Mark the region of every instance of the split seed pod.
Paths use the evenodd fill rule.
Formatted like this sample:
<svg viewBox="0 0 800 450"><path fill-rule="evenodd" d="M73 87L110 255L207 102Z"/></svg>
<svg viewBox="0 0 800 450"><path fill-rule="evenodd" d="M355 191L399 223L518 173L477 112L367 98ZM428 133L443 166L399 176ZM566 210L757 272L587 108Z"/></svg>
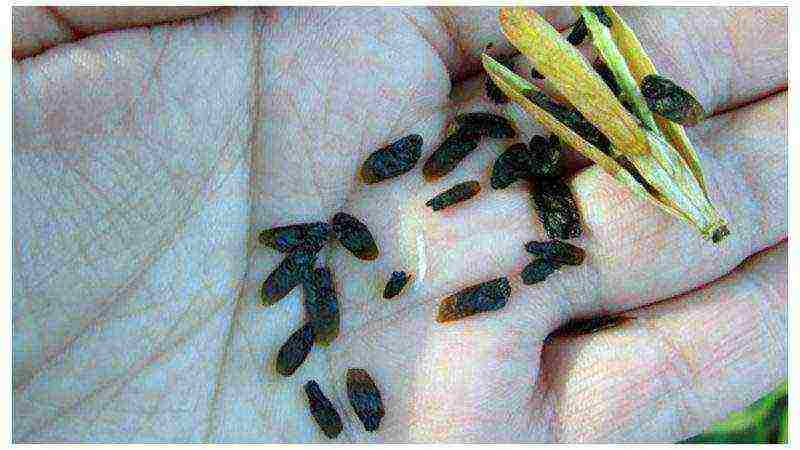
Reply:
<svg viewBox="0 0 800 450"><path fill-rule="evenodd" d="M321 345L327 346L338 336L340 327L340 309L332 273L330 269L326 267L316 269L303 281L304 293L304 306L306 319L313 328L316 342Z"/></svg>
<svg viewBox="0 0 800 450"><path fill-rule="evenodd" d="M303 386L309 403L309 408L313 418L326 436L330 439L336 438L341 432L343 428L341 418L330 400L324 394L321 390L317 382L313 380L310 380Z"/></svg>
<svg viewBox="0 0 800 450"><path fill-rule="evenodd" d="M426 202L426 206L431 207L435 212L471 198L478 194L480 191L480 185L478 181L468 181L466 182L460 183L441 193Z"/></svg>
<svg viewBox="0 0 800 450"><path fill-rule="evenodd" d="M286 377L291 376L306 359L314 343L314 332L311 323L307 322L293 333L282 346L278 353L276 361L276 368L277 372Z"/></svg>
<svg viewBox="0 0 800 450"><path fill-rule="evenodd" d="M522 8L502 8L500 14L501 26L506 37L551 83L564 98L607 137L611 144L610 155L606 154L573 130L552 113L529 99L531 92L540 92L536 86L498 64L487 55L483 55L484 66L499 88L510 98L571 147L581 152L628 189L697 229L703 237L719 244L729 233L726 223L709 199L699 159L680 124L653 117L638 87L637 81L657 72L631 30L611 7L601 7L611 22L610 29L602 24L596 14L580 6L579 11L592 35L595 44L636 115L629 113L580 53L565 40L536 12ZM613 155L625 155L638 173L653 189L647 189L625 168L614 159Z"/></svg>
<svg viewBox="0 0 800 450"><path fill-rule="evenodd" d="M423 140L421 136L417 134L413 134L402 138L374 152L366 159L361 168L360 175L362 180L367 184L372 184L402 175L413 169L421 155L421 149L423 144Z"/></svg>
<svg viewBox="0 0 800 450"><path fill-rule="evenodd" d="M441 300L436 320L441 323L457 320L477 314L501 309L506 305L510 292L510 285L507 278L502 277L466 288Z"/></svg>
<svg viewBox="0 0 800 450"><path fill-rule="evenodd" d="M348 398L353 409L366 430L372 432L378 429L385 412L380 392L372 378L365 370L356 368L349 368L346 374L346 385Z"/></svg>
<svg viewBox="0 0 800 450"><path fill-rule="evenodd" d="M340 212L333 216L332 223L334 232L337 238L343 246L355 256L360 259L369 261L378 258L379 251L372 235L367 226L354 217L345 213Z"/></svg>
<svg viewBox="0 0 800 450"><path fill-rule="evenodd" d="M487 76L485 82L485 90L488 98L496 104L506 104L509 100L501 90L497 87L489 76ZM510 70L514 70L514 62L508 57L499 56L495 59Z"/></svg>

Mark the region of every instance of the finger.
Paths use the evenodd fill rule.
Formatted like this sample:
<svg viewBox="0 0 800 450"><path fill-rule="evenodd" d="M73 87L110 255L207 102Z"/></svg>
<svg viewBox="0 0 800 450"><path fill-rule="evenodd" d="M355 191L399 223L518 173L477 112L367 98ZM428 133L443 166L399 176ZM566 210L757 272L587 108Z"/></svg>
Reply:
<svg viewBox="0 0 800 450"><path fill-rule="evenodd" d="M555 408L557 441L565 442L674 442L691 436L756 400L788 377L787 362L787 303L788 287L787 246L785 242L748 260L732 274L696 292L629 313L637 319L621 327L582 337L556 339L546 346L542 360L542 384Z"/></svg>

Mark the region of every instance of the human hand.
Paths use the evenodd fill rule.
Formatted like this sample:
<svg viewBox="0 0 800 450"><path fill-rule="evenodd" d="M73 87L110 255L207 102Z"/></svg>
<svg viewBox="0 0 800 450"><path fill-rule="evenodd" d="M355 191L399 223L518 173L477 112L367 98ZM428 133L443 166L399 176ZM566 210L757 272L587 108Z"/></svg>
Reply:
<svg viewBox="0 0 800 450"><path fill-rule="evenodd" d="M487 186L491 161L509 142L485 141L455 172L435 183L423 183L420 169L377 186L360 186L354 175L368 153L405 134L423 135L423 160L438 143L453 112L487 108L477 56L490 40L498 52L508 51L493 9L265 9L226 10L176 24L104 34L55 48L14 65L13 232L13 424L15 441L326 441L309 414L301 385L315 378L344 418L342 441L675 441L689 436L759 397L787 377L787 28L786 9L692 9L620 8L662 73L690 89L715 116L688 131L701 156L712 198L730 224L731 236L718 247L700 239L693 230L625 191L606 175L575 157L571 184L584 220L584 236L574 241L588 252L584 266L560 270L538 286L521 286L515 276L528 260L523 243L544 236L522 185L496 192ZM266 310L258 303L259 286L282 256L255 243L260 229L296 222L327 219L340 209L351 212L369 225L382 253L375 262L363 262L336 248L327 256L338 283L343 329L330 348L317 347L291 379L273 372L276 350L303 321L299 289ZM448 324L434 322L438 299L461 288L502 275L510 275L515 288L505 309ZM387 413L377 433L365 433L346 400L343 375L348 366L368 369L381 389ZM569 319L621 311L637 318L620 328L543 344L545 336ZM455 182L477 178L485 188L473 201L433 214L423 203ZM414 286L394 301L383 301L377 293L393 269L415 272ZM572 13L562 8L542 8L559 29L570 25ZM542 130L537 124L518 121L524 141Z"/></svg>

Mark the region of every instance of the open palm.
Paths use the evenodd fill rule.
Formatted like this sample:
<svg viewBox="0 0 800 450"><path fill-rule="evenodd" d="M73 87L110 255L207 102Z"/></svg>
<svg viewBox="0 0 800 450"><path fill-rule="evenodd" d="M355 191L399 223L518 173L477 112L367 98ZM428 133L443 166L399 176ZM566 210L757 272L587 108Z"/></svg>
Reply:
<svg viewBox="0 0 800 450"><path fill-rule="evenodd" d="M512 141L487 141L454 172L437 183L424 183L419 168L397 179L366 188L355 177L358 166L371 151L414 132L424 136L423 159L440 142L453 112L496 108L484 98L477 57L487 43L508 52L493 9L266 9L227 9L170 24L110 32L63 45L15 63L13 75L13 437L15 441L326 441L309 414L302 384L315 378L343 416L342 441L672 441L688 437L773 388L787 376L787 9L621 9L662 72L692 90L714 117L689 131L706 171L711 195L730 223L731 235L720 247L703 241L688 227L628 193L598 169L574 157L577 175L570 181L584 220L584 235L575 241L588 252L585 265L561 270L539 285L523 287L516 276L527 261L523 243L545 236L522 185L496 192L487 187L491 160ZM375 236L382 255L367 263L334 246L322 258L335 272L342 312L341 336L328 348L317 347L291 379L279 376L272 365L278 348L304 320L299 288L270 308L259 306L259 286L283 256L257 245L257 232L270 226L327 219L341 209L365 220ZM513 293L505 309L446 325L434 321L438 298L461 288L505 274L511 277ZM386 414L378 433L366 433L347 402L343 377L348 366L368 369L382 390ZM544 343L545 336L570 318L633 310L636 320L617 329ZM423 205L431 196L467 178L480 180L485 190L469 203L435 214ZM414 282L401 297L387 302L378 296L393 269L414 272ZM543 131L510 104L497 108L518 123L525 140ZM561 29L571 22L570 10L546 7L540 11Z"/></svg>

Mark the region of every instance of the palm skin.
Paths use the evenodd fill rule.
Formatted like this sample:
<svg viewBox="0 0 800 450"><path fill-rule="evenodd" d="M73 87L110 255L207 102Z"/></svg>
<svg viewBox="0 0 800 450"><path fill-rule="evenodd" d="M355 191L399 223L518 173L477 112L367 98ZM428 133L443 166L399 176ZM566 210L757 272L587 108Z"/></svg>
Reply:
<svg viewBox="0 0 800 450"><path fill-rule="evenodd" d="M455 172L437 183L423 183L419 167L396 180L365 188L354 176L368 152L408 133L424 137L423 159L436 147L453 112L491 107L482 95L475 58L488 41L504 51L494 9L277 9L221 11L175 24L101 34L20 62L14 66L13 231L13 437L15 441L168 441L301 442L326 440L309 415L301 385L315 378L344 417L343 441L672 441L685 438L757 398L787 377L787 258L786 9L725 10L622 9L661 71L695 92L707 110L720 113L689 132L706 170L711 196L731 223L731 237L719 247L702 241L691 229L630 195L595 167L581 169L570 182L584 217L584 236L574 241L588 252L585 265L559 272L540 285L523 287L516 276L527 261L523 243L544 237L521 185L497 192L488 188L490 161L510 142L486 141ZM258 305L259 286L282 256L256 244L257 232L266 227L328 218L340 209L355 214L371 226L382 255L368 264L335 247L323 256L335 272L342 306L342 331L330 348L317 347L292 379L277 376L272 364L280 344L303 322L299 288L270 309ZM507 308L446 326L434 321L437 299L461 287L509 274L514 288ZM387 414L378 432L366 434L347 403L343 377L348 366L367 368L382 389ZM628 310L638 319L622 328L542 344L546 335L570 318ZM451 185L467 179L479 179L485 190L471 202L450 211L431 213L423 202ZM396 301L385 302L377 294L392 270L414 271L414 285ZM570 12L548 7L542 11L560 28L570 23ZM542 131L538 125L518 120L524 139ZM686 29L699 34L685 41Z"/></svg>

